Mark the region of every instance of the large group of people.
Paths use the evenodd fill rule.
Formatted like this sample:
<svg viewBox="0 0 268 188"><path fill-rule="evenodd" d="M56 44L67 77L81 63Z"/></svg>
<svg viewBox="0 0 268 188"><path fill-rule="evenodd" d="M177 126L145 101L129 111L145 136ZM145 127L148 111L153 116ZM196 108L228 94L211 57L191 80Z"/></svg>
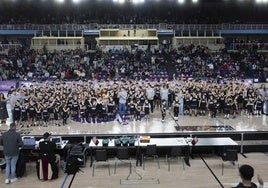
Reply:
<svg viewBox="0 0 268 188"><path fill-rule="evenodd" d="M225 49L212 53L208 47L200 45L181 45L178 49L164 48L160 50L152 49L143 50L135 49L129 50L125 48L120 50L112 49L106 52L99 50L93 53L86 52L81 50L68 50L48 52L44 49L40 51L26 49L22 48L10 51L8 55L0 56L0 75L2 80L8 80L13 79L30 81L32 84L10 89L8 96L11 102L14 122L18 122L23 126L39 125L46 126L53 120L52 124L65 125L69 117L76 121L95 123L108 121L115 118L117 111L124 120L126 115L132 119L140 119L144 114L147 120L157 107L161 110L163 122L167 111L172 106L175 120L179 114L192 115L209 115L214 118L219 113L224 114L225 118L234 117L242 112L249 116L263 114L263 105L267 95L266 88L258 89L253 87L253 83L249 84L242 79L245 77L265 79L267 75L267 54L254 51L246 51L234 53L229 53ZM169 78L153 77L157 72L161 75L169 73ZM8 118L8 114L0 113L3 121ZM1 105L5 106L4 96L1 95Z"/></svg>
<svg viewBox="0 0 268 188"><path fill-rule="evenodd" d="M268 77L267 64L268 61L267 54L254 51L228 52L224 49L214 53L209 50L206 46L188 45L183 45L176 49L168 48L145 50L112 49L107 52L103 52L99 48L95 53L91 53L79 50L65 50L57 52L38 51L21 48L19 49L11 49L8 55L0 55L0 80L8 80L15 79L20 80L68 79L66 80L89 79L112 79L122 77L130 79L143 79L155 79L154 75L160 75L163 73L170 79L173 77L214 78L218 77L247 78L259 78L262 82Z"/></svg>
<svg viewBox="0 0 268 188"><path fill-rule="evenodd" d="M23 85L17 89L12 86L8 94L8 99L10 102L13 114L13 120L22 126L33 126L66 125L69 119L83 123L99 123L115 120L118 113L123 120L129 119L134 120L149 119L151 114L155 113L155 108L161 111L161 118L164 122L167 111L169 109L177 122L179 115L200 116L208 115L214 119L219 113L226 118L234 118L239 114L247 115L249 118L255 115L260 116L263 112L264 101L267 100L268 92L264 84L259 88L254 87L253 84L242 80L212 80L190 79L179 79L170 81L161 79L157 82L138 80L138 81L119 79L112 80L99 82L99 81L85 80L65 82L61 81L45 82L34 82L28 85Z"/></svg>

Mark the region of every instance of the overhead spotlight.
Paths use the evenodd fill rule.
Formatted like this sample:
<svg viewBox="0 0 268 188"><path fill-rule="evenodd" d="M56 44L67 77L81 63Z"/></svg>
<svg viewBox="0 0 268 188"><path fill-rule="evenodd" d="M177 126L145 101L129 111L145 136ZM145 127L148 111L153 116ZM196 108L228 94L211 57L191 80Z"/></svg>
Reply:
<svg viewBox="0 0 268 188"><path fill-rule="evenodd" d="M198 0L192 0L192 3L198 3Z"/></svg>
<svg viewBox="0 0 268 188"><path fill-rule="evenodd" d="M133 4L137 4L144 3L146 1L144 0L133 0Z"/></svg>
<svg viewBox="0 0 268 188"><path fill-rule="evenodd" d="M65 0L57 0L57 3L64 3Z"/></svg>
<svg viewBox="0 0 268 188"><path fill-rule="evenodd" d="M178 3L182 4L185 3L185 0L178 0Z"/></svg>
<svg viewBox="0 0 268 188"><path fill-rule="evenodd" d="M81 0L72 0L73 3L77 4L81 2Z"/></svg>
<svg viewBox="0 0 268 188"><path fill-rule="evenodd" d="M259 4L264 3L268 3L268 0L256 0L256 3Z"/></svg>
<svg viewBox="0 0 268 188"><path fill-rule="evenodd" d="M125 0L113 0L114 3L118 3L121 4L125 3Z"/></svg>

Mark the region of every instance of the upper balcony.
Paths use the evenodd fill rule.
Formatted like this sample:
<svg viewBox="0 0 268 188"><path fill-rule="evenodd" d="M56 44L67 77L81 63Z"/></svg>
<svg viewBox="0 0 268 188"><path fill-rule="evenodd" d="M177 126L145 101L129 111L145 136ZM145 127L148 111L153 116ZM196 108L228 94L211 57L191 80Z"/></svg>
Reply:
<svg viewBox="0 0 268 188"><path fill-rule="evenodd" d="M76 31L90 30L109 29L115 28L122 29L146 29L169 30L179 31L190 30L212 30L216 31L225 30L249 30L253 31L262 30L266 30L268 33L268 24L167 24L163 23L157 24L103 24L91 23L89 24L20 24L4 24L0 25L0 31L10 30L8 31L17 30L24 30L41 31L48 30L55 31L59 30Z"/></svg>

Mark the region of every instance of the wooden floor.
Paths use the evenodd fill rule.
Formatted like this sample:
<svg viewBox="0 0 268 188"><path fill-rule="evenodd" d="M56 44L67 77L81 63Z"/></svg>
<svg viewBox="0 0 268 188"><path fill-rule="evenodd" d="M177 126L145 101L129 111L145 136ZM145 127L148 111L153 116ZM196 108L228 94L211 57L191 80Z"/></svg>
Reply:
<svg viewBox="0 0 268 188"><path fill-rule="evenodd" d="M204 162L198 155L190 161L191 165L183 170L181 161L172 163L170 173L168 170L165 158L160 158L160 169L157 168L157 163L152 162L148 162L144 171L141 167L133 167L129 182L125 180L129 172L128 166L123 164L119 166L116 174L114 174L114 159L110 159L111 169L111 176L108 175L107 167L102 165L98 165L93 178L91 169L88 164L82 169L85 173L79 172L74 180L72 187L91 188L117 188L121 187L136 188L166 187L209 188L221 187L221 183L225 188L237 184L240 180L238 173L237 167L225 162L224 174L222 176L222 161L220 157L216 156L203 156ZM240 115L234 119L226 119L220 114L216 119L212 119L208 116L201 116L195 117L191 116L179 116L179 120L177 123L173 120L171 111L168 113L165 122L161 122L161 116L159 111L156 111L147 122L144 118L140 121L129 121L127 125L122 125L115 121L107 123L83 124L69 120L68 125L59 127L52 125L45 127L37 127L23 128L23 130L28 130L29 135L41 135L47 131L52 132L52 134L65 134L69 135L76 134L90 134L113 133L120 134L135 133L139 134L144 133L173 133L178 132L175 128L176 124L182 127L191 126L196 126L205 127L221 125L228 125L237 131L268 131L268 116L262 115L258 117L251 117L249 118L245 115ZM38 180L36 174L35 163L27 164L26 176L20 179L15 183L7 185L4 184L4 171L0 172L0 187L32 188L41 187L60 187L64 179L65 175L61 168L58 180L43 182ZM254 180L256 183L256 175L261 174L266 183L264 187L268 187L268 156L264 153L245 153L246 157L239 155L239 164L251 164L255 169L255 175ZM8 125L1 125L0 130L3 131L8 129ZM141 175L142 179L140 180L137 174ZM69 184L70 176L65 187ZM188 130L179 130L183 132ZM9 125L10 119L7 123Z"/></svg>
<svg viewBox="0 0 268 188"><path fill-rule="evenodd" d="M78 172L73 182L72 187L87 188L117 188L121 187L136 188L160 188L164 187L201 188L212 188L221 187L220 183L225 187L230 187L236 185L240 180L237 167L227 162L224 165L224 173L222 176L222 167L221 169L222 162L221 158L216 156L203 156L204 162L199 156L191 160L191 167L186 166L184 171L183 169L181 160L172 162L170 171L168 171L167 163L166 163L165 158L160 158L160 169L158 169L156 162L150 161L146 162L146 167L144 171L141 167L134 167L132 174L130 176L128 182L126 179L129 173L129 169L127 165L123 163L120 163L117 169L117 173L114 175L114 159L109 160L111 167L111 174L109 177L107 165L97 165L94 176L92 176L92 168L89 167L89 162L83 169L82 167L83 172ZM8 185L4 184L4 171L0 172L0 187L35 188L37 187L42 188L51 187L53 188L60 187L64 181L65 175L62 169L60 170L59 177L57 180L43 182L37 179L35 167L35 163L27 164L26 175L22 178L21 178L16 182ZM267 182L268 173L267 169L268 163L268 156L263 153L248 153L246 158L239 154L239 164L249 164L255 167L255 173L254 180L256 183L256 175L261 174L265 182L265 187L267 187L268 181ZM68 186L72 176L69 176L65 185ZM208 166L204 163L206 162Z"/></svg>
<svg viewBox="0 0 268 188"><path fill-rule="evenodd" d="M52 123L50 123L48 127L32 127L26 128L26 125L22 128L18 127L19 130L25 130L22 132L29 132L26 134L35 135L41 135L45 132L50 132L53 134L65 135L86 134L120 134L135 133L139 134L144 133L177 133L181 131L188 131L188 127L194 127L198 126L200 130L205 131L211 131L209 127L222 125L223 126L231 126L234 130L232 131L268 131L268 116L264 115L249 117L246 114L240 115L233 119L231 116L228 120L221 114L218 115L217 118L213 119L208 116L190 116L180 115L178 122L174 122L172 111L169 111L164 122L161 122L161 115L159 110L156 110L151 116L149 120L143 119L140 121L126 121L129 123L126 125L122 125L116 120L108 122L102 123L82 123L69 120L67 125L59 127ZM4 125L0 126L0 132L8 129L9 127ZM177 131L175 127L177 125L181 126L181 130ZM8 125L10 124L10 119L7 122Z"/></svg>

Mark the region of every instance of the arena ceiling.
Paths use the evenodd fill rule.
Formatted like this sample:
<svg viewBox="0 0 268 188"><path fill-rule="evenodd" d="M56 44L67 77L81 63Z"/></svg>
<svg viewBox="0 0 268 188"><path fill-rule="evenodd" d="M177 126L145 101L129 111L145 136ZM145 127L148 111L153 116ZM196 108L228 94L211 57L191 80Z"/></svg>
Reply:
<svg viewBox="0 0 268 188"><path fill-rule="evenodd" d="M176 23L267 23L268 0L0 0L0 24L9 23L83 23L90 23L94 22L107 23L120 23L124 24L133 23L139 24L144 23L157 23L161 22Z"/></svg>

